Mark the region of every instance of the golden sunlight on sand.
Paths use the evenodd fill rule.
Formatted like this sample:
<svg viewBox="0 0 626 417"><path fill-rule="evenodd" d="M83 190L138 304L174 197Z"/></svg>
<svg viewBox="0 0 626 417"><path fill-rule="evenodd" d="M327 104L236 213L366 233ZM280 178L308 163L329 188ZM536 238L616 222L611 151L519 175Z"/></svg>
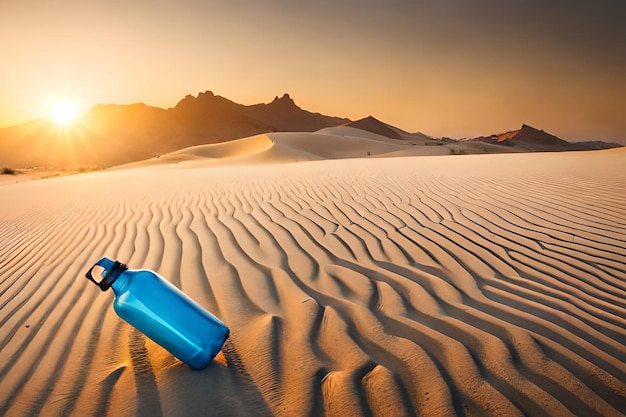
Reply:
<svg viewBox="0 0 626 417"><path fill-rule="evenodd" d="M621 416L626 407L626 172L624 151L343 159L326 161L314 145L295 147L299 136L269 134L246 139L237 146L198 147L127 168L2 186L0 204L0 415L15 416L224 416L360 416ZM193 371L114 315L111 293L102 293L84 278L85 271L102 256L157 271L225 322L232 332L217 360L202 371ZM215 166L218 158L236 158L235 166Z"/></svg>

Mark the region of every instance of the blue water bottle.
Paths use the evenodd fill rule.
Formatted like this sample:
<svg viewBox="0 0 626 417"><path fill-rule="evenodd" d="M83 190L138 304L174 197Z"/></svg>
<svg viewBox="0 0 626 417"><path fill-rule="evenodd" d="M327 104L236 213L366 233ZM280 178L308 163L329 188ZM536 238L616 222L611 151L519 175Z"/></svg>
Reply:
<svg viewBox="0 0 626 417"><path fill-rule="evenodd" d="M200 306L176 287L154 272L147 270L129 270L126 265L103 257L86 273L86 277L100 287L103 292L112 287L115 296L114 309L120 317L194 369L204 369L221 349L229 334L229 328L213 315ZM100 271L100 282L93 277L94 268Z"/></svg>

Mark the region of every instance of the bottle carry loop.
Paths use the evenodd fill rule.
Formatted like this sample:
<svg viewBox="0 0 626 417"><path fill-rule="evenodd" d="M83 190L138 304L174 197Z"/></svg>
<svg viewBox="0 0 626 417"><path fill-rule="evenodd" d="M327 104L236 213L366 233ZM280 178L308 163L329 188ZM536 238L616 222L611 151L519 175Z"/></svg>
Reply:
<svg viewBox="0 0 626 417"><path fill-rule="evenodd" d="M107 258L103 258L92 266L86 274L86 278L93 282L95 284L103 291L108 290L113 282L117 279L120 274L128 269L126 265L117 261L113 261ZM100 274L102 280L98 281L93 277L92 271L99 266L105 270Z"/></svg>

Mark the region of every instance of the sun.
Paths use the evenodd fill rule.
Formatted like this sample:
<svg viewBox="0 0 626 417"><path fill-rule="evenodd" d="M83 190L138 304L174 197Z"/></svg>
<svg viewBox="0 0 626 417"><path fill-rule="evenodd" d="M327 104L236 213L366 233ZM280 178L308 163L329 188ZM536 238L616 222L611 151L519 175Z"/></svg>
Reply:
<svg viewBox="0 0 626 417"><path fill-rule="evenodd" d="M70 124L74 121L78 114L78 107L74 101L68 100L62 100L57 102L53 105L52 112L52 119L55 124L63 126L66 126Z"/></svg>

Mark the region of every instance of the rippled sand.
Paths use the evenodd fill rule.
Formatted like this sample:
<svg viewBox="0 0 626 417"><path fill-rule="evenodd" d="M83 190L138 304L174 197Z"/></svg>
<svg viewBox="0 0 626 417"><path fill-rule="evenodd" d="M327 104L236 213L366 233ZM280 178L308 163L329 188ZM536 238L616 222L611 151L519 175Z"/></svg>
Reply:
<svg viewBox="0 0 626 417"><path fill-rule="evenodd" d="M626 153L618 151L575 153L358 159L226 167L202 166L202 161L79 175L0 187L0 415L199 416L238 415L515 416L620 416L626 409ZM83 277L87 269L102 256L118 259L133 268L153 268L223 320L232 330L221 355L205 370L193 371L122 321L112 312L112 293L103 293Z"/></svg>

